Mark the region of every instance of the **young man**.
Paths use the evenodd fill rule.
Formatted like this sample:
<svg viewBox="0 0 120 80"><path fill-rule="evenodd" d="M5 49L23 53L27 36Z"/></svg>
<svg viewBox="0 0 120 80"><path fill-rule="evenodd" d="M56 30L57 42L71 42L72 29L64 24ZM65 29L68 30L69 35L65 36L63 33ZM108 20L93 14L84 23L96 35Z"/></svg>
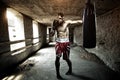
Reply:
<svg viewBox="0 0 120 80"><path fill-rule="evenodd" d="M69 69L67 73L65 74L68 75L72 74L72 64L70 58L69 60L70 50L70 46L69 37L69 33L68 24L81 23L83 22L80 20L75 21L67 20L69 21L64 21L64 17L63 13L58 13L58 20L54 20L53 23L51 32L51 36L53 36L55 34L55 30L57 32L57 36L55 48L56 52L56 57L55 64L57 77L58 79L62 79L62 76L61 78L59 70L60 66L60 58L62 55L63 53L63 58L67 63L69 67Z"/></svg>

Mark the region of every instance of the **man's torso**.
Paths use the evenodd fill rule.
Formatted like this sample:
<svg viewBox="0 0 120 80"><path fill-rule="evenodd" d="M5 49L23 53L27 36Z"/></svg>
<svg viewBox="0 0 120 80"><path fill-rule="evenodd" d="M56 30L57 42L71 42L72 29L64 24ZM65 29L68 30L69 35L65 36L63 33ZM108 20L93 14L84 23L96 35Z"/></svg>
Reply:
<svg viewBox="0 0 120 80"><path fill-rule="evenodd" d="M68 25L66 22L64 22L60 25L58 25L56 29L57 33L57 37L56 41L59 42L69 42L69 32L67 24Z"/></svg>

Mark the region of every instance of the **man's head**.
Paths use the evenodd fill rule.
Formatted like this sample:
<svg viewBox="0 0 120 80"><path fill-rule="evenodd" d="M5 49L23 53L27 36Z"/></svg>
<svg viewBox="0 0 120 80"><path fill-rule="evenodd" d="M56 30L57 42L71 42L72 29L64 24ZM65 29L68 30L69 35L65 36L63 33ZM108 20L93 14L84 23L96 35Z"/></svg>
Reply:
<svg viewBox="0 0 120 80"><path fill-rule="evenodd" d="M60 22L63 22L64 20L64 14L62 13L58 13L58 17Z"/></svg>
<svg viewBox="0 0 120 80"><path fill-rule="evenodd" d="M58 13L58 16L63 17L64 17L64 14L62 13Z"/></svg>

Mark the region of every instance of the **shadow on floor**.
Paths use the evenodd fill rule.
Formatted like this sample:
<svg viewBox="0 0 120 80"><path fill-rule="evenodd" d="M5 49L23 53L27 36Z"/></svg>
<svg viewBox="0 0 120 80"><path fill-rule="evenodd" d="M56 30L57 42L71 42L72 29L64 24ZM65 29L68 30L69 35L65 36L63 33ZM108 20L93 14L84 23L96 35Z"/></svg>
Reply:
<svg viewBox="0 0 120 80"><path fill-rule="evenodd" d="M73 73L70 75L68 76L72 76L78 78L80 80L96 80L85 76L76 74L77 73ZM62 79L57 79L60 80L69 80L64 78Z"/></svg>
<svg viewBox="0 0 120 80"><path fill-rule="evenodd" d="M76 74L77 73L72 73L71 77L72 76L73 76L79 79L86 80L96 80L85 76Z"/></svg>

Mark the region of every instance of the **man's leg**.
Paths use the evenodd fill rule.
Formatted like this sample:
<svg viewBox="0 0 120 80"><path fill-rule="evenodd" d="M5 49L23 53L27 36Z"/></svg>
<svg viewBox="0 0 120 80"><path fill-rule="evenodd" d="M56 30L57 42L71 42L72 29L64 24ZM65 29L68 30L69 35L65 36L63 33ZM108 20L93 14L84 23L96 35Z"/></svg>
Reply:
<svg viewBox="0 0 120 80"><path fill-rule="evenodd" d="M60 57L56 56L55 64L56 70L56 74L58 79L62 79L62 76L61 78L59 70L60 68Z"/></svg>
<svg viewBox="0 0 120 80"><path fill-rule="evenodd" d="M69 60L69 56L70 52L69 51L65 53L63 53L63 58L67 63L69 67L69 69L67 73L65 74L68 75L72 74L72 63L70 59Z"/></svg>
<svg viewBox="0 0 120 80"><path fill-rule="evenodd" d="M72 74L72 64L69 58L67 59L66 60L67 63L69 67L68 73L67 71L66 75L68 75Z"/></svg>
<svg viewBox="0 0 120 80"><path fill-rule="evenodd" d="M69 60L70 52L70 43L68 43L66 44L65 45L64 51L65 50L63 53L63 59L66 60L67 63L69 67L68 73L67 71L66 75L68 75L72 74L72 63L70 59Z"/></svg>

